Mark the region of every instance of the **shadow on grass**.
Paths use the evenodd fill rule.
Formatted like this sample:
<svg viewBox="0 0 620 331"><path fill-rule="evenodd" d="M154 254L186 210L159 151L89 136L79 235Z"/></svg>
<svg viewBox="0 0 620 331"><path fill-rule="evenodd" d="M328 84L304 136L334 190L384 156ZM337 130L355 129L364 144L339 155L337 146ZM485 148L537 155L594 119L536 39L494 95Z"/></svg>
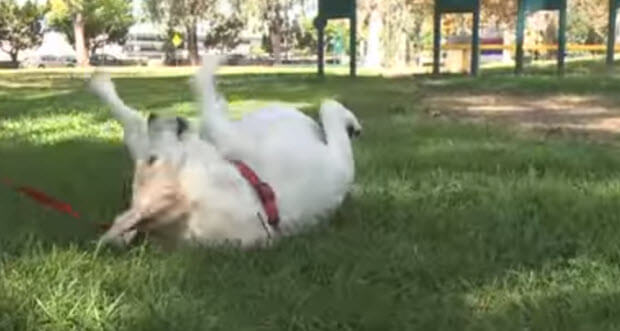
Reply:
<svg viewBox="0 0 620 331"><path fill-rule="evenodd" d="M0 177L9 179L16 185L30 186L68 203L80 214L81 218L76 219L44 207L6 186L0 186L0 209L3 215L3 220L0 224L0 237L10 242L17 237L35 236L45 242L63 245L73 242L85 242L95 239L98 234L97 223L111 221L127 200L126 183L130 178L132 170L131 163L123 146L95 141L71 141L48 146L34 146L26 144L12 145L0 144L0 154L2 158L0 165Z"/></svg>

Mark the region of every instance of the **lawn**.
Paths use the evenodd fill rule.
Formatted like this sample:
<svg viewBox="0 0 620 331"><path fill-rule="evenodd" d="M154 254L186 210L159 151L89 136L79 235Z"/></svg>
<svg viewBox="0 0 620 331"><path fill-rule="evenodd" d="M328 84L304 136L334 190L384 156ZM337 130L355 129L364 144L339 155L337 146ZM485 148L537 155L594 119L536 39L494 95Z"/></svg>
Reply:
<svg viewBox="0 0 620 331"><path fill-rule="evenodd" d="M297 237L286 239L270 249L246 252L230 249L187 249L166 253L146 244L124 251L94 248L99 232L96 223L109 221L125 206L127 194L124 184L131 176L131 164L122 144L120 127L112 121L108 110L85 89L84 72L40 71L0 73L0 177L41 189L72 204L82 215L80 221L42 208L0 185L0 330L618 330L620 326L620 159L615 138L602 142L570 136L548 136L500 124L468 123L429 113L428 93L499 93L507 95L588 95L614 102L620 78L584 70L580 64L565 77L541 76L516 77L494 73L475 79L456 76L387 78L369 75L354 80L334 74L321 81L306 70L273 69L269 71L228 69L221 75L220 86L232 103L234 116L271 101L287 102L314 114L322 97L336 97L359 115L366 130L356 145L357 177L353 195L327 224ZM145 111L196 114L187 82L191 70L150 72L115 71L118 92L131 105Z"/></svg>

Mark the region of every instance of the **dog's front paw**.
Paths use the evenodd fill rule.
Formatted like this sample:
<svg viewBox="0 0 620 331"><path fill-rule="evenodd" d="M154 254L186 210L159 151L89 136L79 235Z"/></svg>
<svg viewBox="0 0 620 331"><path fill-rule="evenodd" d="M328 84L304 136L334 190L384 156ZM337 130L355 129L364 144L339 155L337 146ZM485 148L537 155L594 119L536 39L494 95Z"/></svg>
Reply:
<svg viewBox="0 0 620 331"><path fill-rule="evenodd" d="M118 235L115 235L109 232L108 232L101 237L99 241L101 245L108 245L113 246L119 248L124 248L130 245L134 240L137 236L137 230L131 230Z"/></svg>

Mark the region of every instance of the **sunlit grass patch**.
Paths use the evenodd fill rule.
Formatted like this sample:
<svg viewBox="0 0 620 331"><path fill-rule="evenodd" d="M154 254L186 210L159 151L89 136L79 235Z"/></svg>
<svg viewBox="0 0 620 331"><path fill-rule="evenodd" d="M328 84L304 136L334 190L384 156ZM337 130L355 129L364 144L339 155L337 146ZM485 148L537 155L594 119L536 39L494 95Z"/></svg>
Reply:
<svg viewBox="0 0 620 331"><path fill-rule="evenodd" d="M39 116L24 116L14 119L0 120L0 140L27 143L34 145L52 145L65 141L69 141L79 139L97 139L117 143L119 143L122 135L122 129L118 123L109 119L103 121L92 113L81 113L77 112L68 114Z"/></svg>

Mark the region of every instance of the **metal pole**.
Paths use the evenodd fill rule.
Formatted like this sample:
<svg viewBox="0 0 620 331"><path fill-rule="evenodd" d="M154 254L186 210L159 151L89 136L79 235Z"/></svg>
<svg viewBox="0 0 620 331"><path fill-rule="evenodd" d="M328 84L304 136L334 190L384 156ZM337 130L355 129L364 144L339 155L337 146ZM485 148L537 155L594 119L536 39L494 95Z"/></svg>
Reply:
<svg viewBox="0 0 620 331"><path fill-rule="evenodd" d="M480 46L479 30L480 22L480 2L481 1L477 0L475 4L473 15L472 41L471 56L471 69L470 71L471 75L476 76L478 75L479 68Z"/></svg>
<svg viewBox="0 0 620 331"><path fill-rule="evenodd" d="M524 52L523 48L524 36L525 23L526 15L526 5L525 0L519 0L518 5L518 11L516 29L516 60L515 73L520 75L523 71L523 62Z"/></svg>
<svg viewBox="0 0 620 331"><path fill-rule="evenodd" d="M356 4L354 0L354 8L350 22L350 77L356 77L357 73L357 25Z"/></svg>
<svg viewBox="0 0 620 331"><path fill-rule="evenodd" d="M614 65L615 48L616 32L617 7L617 0L609 0L609 16L608 29L607 52L606 63L609 69L612 69Z"/></svg>
<svg viewBox="0 0 620 331"><path fill-rule="evenodd" d="M433 57L433 74L438 75L440 72L440 63L441 57L440 53L441 41L441 13L439 7L439 0L435 0L434 19L434 26Z"/></svg>
<svg viewBox="0 0 620 331"><path fill-rule="evenodd" d="M318 58L318 75L322 77L323 75L324 77L324 31L325 25L322 21L318 20L316 26L318 30L318 44L317 48Z"/></svg>
<svg viewBox="0 0 620 331"><path fill-rule="evenodd" d="M558 73L563 76L565 69L566 44L566 37L567 15L567 1L563 0L560 5L559 22L558 52L557 57L558 55Z"/></svg>

